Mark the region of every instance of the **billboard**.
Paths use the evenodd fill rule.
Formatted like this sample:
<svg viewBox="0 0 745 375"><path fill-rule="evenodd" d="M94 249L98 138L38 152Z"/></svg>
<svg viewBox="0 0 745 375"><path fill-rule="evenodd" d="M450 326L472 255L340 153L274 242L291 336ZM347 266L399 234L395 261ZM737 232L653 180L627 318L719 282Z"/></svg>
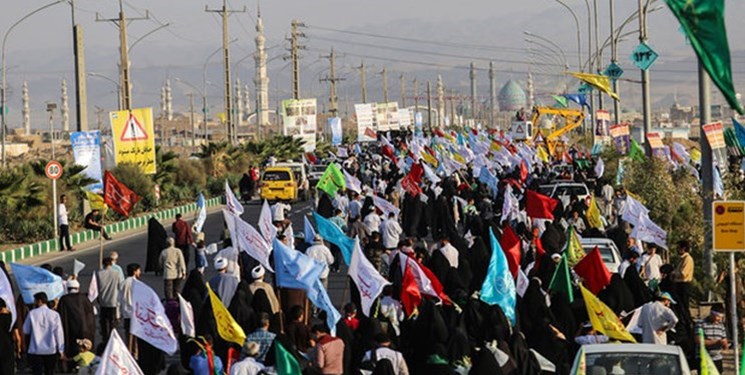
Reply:
<svg viewBox="0 0 745 375"><path fill-rule="evenodd" d="M623 155L627 155L630 149L630 130L628 124L617 124L611 126L609 130L611 138L616 149L618 153Z"/></svg>
<svg viewBox="0 0 745 375"><path fill-rule="evenodd" d="M156 166L155 141L153 122L152 108L140 108L136 109L110 112L110 121L112 129L112 137L114 145L114 158L117 165L121 163L133 163L139 165L144 174L156 174Z"/></svg>
<svg viewBox="0 0 745 375"><path fill-rule="evenodd" d="M329 131L331 135L331 144L335 146L342 144L343 135L341 118L337 117L333 117L328 119Z"/></svg>
<svg viewBox="0 0 745 375"><path fill-rule="evenodd" d="M604 110L597 110L595 118L595 143L598 144L599 143L604 144L609 142L610 116L609 112Z"/></svg>
<svg viewBox="0 0 745 375"><path fill-rule="evenodd" d="M316 149L316 136L317 122L316 118L317 108L317 103L315 98L310 99L294 99L282 100L283 135L290 136L304 140L304 147L306 152L310 152Z"/></svg>
<svg viewBox="0 0 745 375"><path fill-rule="evenodd" d="M82 172L85 176L98 181L87 188L90 190L97 191L103 189L103 184L101 164L101 144L100 131L88 131L74 132L70 134L71 145L75 164L86 167Z"/></svg>
<svg viewBox="0 0 745 375"><path fill-rule="evenodd" d="M711 123L702 125L702 129L704 133L712 151L712 155L713 159L719 167L719 170L723 177L728 171L728 163L726 144L724 139L723 126L722 122Z"/></svg>
<svg viewBox="0 0 745 375"><path fill-rule="evenodd" d="M376 136L375 115L376 103L368 103L366 104L356 104L354 105L357 122L357 142L371 142L377 140Z"/></svg>
<svg viewBox="0 0 745 375"><path fill-rule="evenodd" d="M375 119L377 126L377 131L381 132L396 131L400 129L398 102L391 102L387 103L377 103L375 114Z"/></svg>
<svg viewBox="0 0 745 375"><path fill-rule="evenodd" d="M398 112L400 128L405 129L410 129L414 122L414 113L413 108L404 108L399 110Z"/></svg>

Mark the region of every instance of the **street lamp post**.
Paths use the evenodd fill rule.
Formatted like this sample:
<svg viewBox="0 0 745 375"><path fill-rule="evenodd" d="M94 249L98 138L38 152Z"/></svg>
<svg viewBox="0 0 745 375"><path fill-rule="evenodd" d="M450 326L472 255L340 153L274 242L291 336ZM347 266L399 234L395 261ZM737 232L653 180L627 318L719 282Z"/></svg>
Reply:
<svg viewBox="0 0 745 375"><path fill-rule="evenodd" d="M51 160L55 160L56 157L55 152L55 147L54 143L55 139L53 119L53 115L54 111L57 107L56 103L49 102L46 106L46 110L49 114L49 132L50 136L51 156ZM57 209L58 211L57 202L57 189L56 178L52 178L52 184L53 206L53 218L54 234L54 238L58 238L58 226Z"/></svg>
<svg viewBox="0 0 745 375"><path fill-rule="evenodd" d="M568 10L573 17L576 25L577 52L578 54L578 68L580 71L584 71L582 65L581 41L581 31L580 27L579 20L574 10L561 0L555 0L560 4Z"/></svg>
<svg viewBox="0 0 745 375"><path fill-rule="evenodd" d="M647 140L647 136L651 127L651 109L649 79L650 81L649 69L646 70L641 70L641 75L643 114L643 130L645 149L647 156L651 157L652 150ZM642 0L638 0L639 38L640 43L644 43L648 40L646 20L646 13L647 7L642 5Z"/></svg>
<svg viewBox="0 0 745 375"><path fill-rule="evenodd" d="M96 77L101 78L110 82L116 86L117 88L117 109L119 110L123 110L122 95L122 88L120 83L102 74L97 73L93 72L89 72L88 75L92 77Z"/></svg>
<svg viewBox="0 0 745 375"><path fill-rule="evenodd" d="M2 83L0 87L0 123L2 139L1 154L3 169L6 165L6 143L7 123L6 114L7 110L6 105L6 93L7 89L6 74L6 45L8 37L14 28L22 22L37 13L48 8L61 3L66 2L66 0L58 0L45 5L27 14L10 26L3 37L2 48Z"/></svg>
<svg viewBox="0 0 745 375"><path fill-rule="evenodd" d="M202 96L203 114L203 124L205 131L206 136L206 123L207 103L206 92L200 90L195 86L188 82L176 77L175 81L182 83L188 86ZM195 123L193 119L193 110L192 111L192 117L191 121L192 127L192 149L195 153L196 143L196 127ZM191 98L193 104L193 95ZM193 106L191 104L192 110Z"/></svg>

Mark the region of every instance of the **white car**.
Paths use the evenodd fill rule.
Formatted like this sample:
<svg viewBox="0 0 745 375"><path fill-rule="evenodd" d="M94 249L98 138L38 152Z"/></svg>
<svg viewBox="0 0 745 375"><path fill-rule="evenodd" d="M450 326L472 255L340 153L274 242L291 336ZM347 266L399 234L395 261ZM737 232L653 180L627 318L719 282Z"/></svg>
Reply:
<svg viewBox="0 0 745 375"><path fill-rule="evenodd" d="M684 352L680 347L673 345L635 344L595 344L583 346L585 359L585 373L589 375L605 374L632 375L687 375L691 374ZM577 373L582 354L580 349L574 360L571 374Z"/></svg>
<svg viewBox="0 0 745 375"><path fill-rule="evenodd" d="M585 204L589 205L591 197L589 188L584 183L570 182L558 182L550 184L539 186L539 192L561 201L565 208L569 203L572 195L576 195L578 199L585 200Z"/></svg>
<svg viewBox="0 0 745 375"><path fill-rule="evenodd" d="M611 273L617 273L619 267L622 262L621 254L616 245L611 239L603 238L582 238L580 242L585 253L589 253L591 251L597 246L599 250L603 262Z"/></svg>

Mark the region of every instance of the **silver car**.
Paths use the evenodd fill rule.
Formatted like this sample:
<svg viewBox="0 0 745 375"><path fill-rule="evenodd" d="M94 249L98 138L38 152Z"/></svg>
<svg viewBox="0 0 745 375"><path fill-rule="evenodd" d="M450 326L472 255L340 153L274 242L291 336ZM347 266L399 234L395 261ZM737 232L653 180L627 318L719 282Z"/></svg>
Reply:
<svg viewBox="0 0 745 375"><path fill-rule="evenodd" d="M684 352L680 347L671 345L637 344L595 344L581 346L584 350L586 375L687 375L691 374ZM571 374L575 374L579 366L583 351L579 351L574 360Z"/></svg>

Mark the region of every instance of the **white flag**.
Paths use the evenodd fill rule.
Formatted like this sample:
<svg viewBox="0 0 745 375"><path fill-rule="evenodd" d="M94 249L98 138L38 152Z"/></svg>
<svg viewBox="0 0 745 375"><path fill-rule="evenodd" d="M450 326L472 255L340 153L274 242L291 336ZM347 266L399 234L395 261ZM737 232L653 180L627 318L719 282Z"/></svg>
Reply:
<svg viewBox="0 0 745 375"><path fill-rule="evenodd" d="M95 271L89 285L88 294L88 298L91 303L92 303L96 300L98 296L98 293L97 276Z"/></svg>
<svg viewBox="0 0 745 375"><path fill-rule="evenodd" d="M372 196L374 205L383 212L384 218L388 218L389 213L393 213L395 217L398 217L400 210L394 206L386 200L380 197L374 195Z"/></svg>
<svg viewBox="0 0 745 375"><path fill-rule="evenodd" d="M271 244L273 239L277 236L277 230L273 223L272 218L271 208L265 199L260 213L258 224L259 228L266 242Z"/></svg>
<svg viewBox="0 0 745 375"><path fill-rule="evenodd" d="M438 183L441 181L440 177L436 175L436 174L427 164L423 163L422 164L423 168L425 177L430 180L433 185Z"/></svg>
<svg viewBox="0 0 745 375"><path fill-rule="evenodd" d="M370 317L370 309L374 301L382 292L384 287L390 284L386 279L381 276L363 253L360 247L358 238L355 238L354 247L352 252L351 259L349 266L348 274L356 285L360 295L363 314Z"/></svg>
<svg viewBox="0 0 745 375"><path fill-rule="evenodd" d="M5 270L0 270L0 298L5 302L6 306L11 313L11 319L10 330L12 331L17 316L14 297L12 287L6 274Z"/></svg>
<svg viewBox="0 0 745 375"><path fill-rule="evenodd" d="M80 261L76 259L75 258L74 263L73 273L76 277L78 276L80 271L81 271L85 268L85 264Z"/></svg>
<svg viewBox="0 0 745 375"><path fill-rule="evenodd" d="M204 195L200 192L196 203L198 211L197 216L193 225L193 229L196 234L202 232L203 227L207 217L206 204L205 200Z"/></svg>
<svg viewBox="0 0 745 375"><path fill-rule="evenodd" d="M512 186L508 184L505 191L504 196L501 217L501 222L508 221L508 222L518 218L519 214L519 205L518 201L514 195L512 191Z"/></svg>
<svg viewBox="0 0 745 375"><path fill-rule="evenodd" d="M523 297L529 285L529 280L525 273L520 269L519 268L516 283L516 290L517 294L521 297Z"/></svg>
<svg viewBox="0 0 745 375"><path fill-rule="evenodd" d="M244 251L259 262L266 269L273 272L272 268L269 261L272 249L270 244L266 241L262 234L251 225L240 218L224 210L225 215L233 217L235 225L235 233L233 239L233 246L237 246L240 251Z"/></svg>
<svg viewBox="0 0 745 375"><path fill-rule="evenodd" d="M347 189L355 192L359 194L361 194L362 189L361 188L361 181L353 175L349 174L346 170L342 168L342 169L344 176Z"/></svg>
<svg viewBox="0 0 745 375"><path fill-rule="evenodd" d="M98 375L144 375L141 370L117 332L117 330L112 330L110 337L95 374Z"/></svg>
<svg viewBox="0 0 745 375"><path fill-rule="evenodd" d="M225 181L225 185L226 205L228 209L231 213L234 213L239 215L243 214L244 210L242 203L238 199L229 185L227 179Z"/></svg>
<svg viewBox="0 0 745 375"><path fill-rule="evenodd" d="M180 311L180 322L183 335L191 337L196 337L195 329L194 316L192 305L185 299L179 293L178 295Z"/></svg>
<svg viewBox="0 0 745 375"><path fill-rule="evenodd" d="M602 159L602 158L599 157L595 167L594 170L595 173L598 179L602 177L604 173L604 163Z"/></svg>
<svg viewBox="0 0 745 375"><path fill-rule="evenodd" d="M133 280L132 287L132 299L133 311L130 326L130 333L144 340L155 347L172 356L177 350L178 343L169 319L166 315L164 307L155 291L141 281Z"/></svg>

